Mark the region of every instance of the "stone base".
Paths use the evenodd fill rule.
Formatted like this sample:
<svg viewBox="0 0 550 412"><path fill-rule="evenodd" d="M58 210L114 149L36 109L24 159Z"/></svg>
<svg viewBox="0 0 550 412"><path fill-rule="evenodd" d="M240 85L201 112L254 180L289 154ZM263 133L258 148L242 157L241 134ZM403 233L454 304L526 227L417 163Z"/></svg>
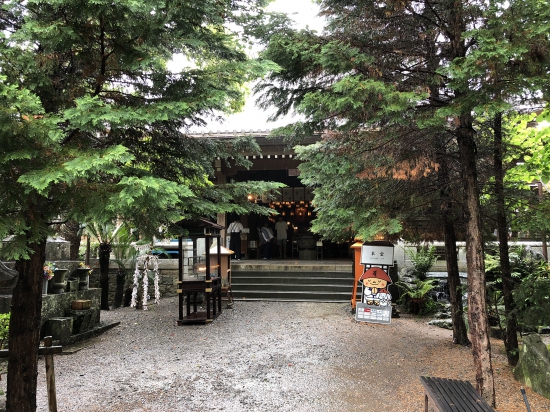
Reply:
<svg viewBox="0 0 550 412"><path fill-rule="evenodd" d="M84 332L88 330L92 327L91 323L93 315L92 309L88 309L86 310L66 310L65 314L73 320L72 333L75 334L79 334Z"/></svg>
<svg viewBox="0 0 550 412"><path fill-rule="evenodd" d="M72 335L73 329L73 317L55 317L57 318L52 318L47 321L44 326L44 336L51 336L55 340L59 340L67 338Z"/></svg>
<svg viewBox="0 0 550 412"><path fill-rule="evenodd" d="M67 282L66 291L67 292L75 292L79 290L79 279L75 278L69 278Z"/></svg>
<svg viewBox="0 0 550 412"><path fill-rule="evenodd" d="M315 250L309 250L305 249L303 250L299 250L299 260L315 260L317 256Z"/></svg>
<svg viewBox="0 0 550 412"><path fill-rule="evenodd" d="M100 307L101 289L90 289L86 291L79 291L53 295L44 295L42 303L42 318L44 323L49 319L67 316L66 311L71 309L71 302L75 300L87 300L91 301L90 318L88 328L92 328L98 324L100 320ZM44 327L40 336L44 337Z"/></svg>

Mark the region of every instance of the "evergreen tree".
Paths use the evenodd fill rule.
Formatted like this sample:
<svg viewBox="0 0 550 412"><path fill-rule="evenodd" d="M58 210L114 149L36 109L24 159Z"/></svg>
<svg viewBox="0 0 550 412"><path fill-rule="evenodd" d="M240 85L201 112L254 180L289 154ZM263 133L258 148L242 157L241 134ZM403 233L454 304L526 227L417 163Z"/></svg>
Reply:
<svg viewBox="0 0 550 412"><path fill-rule="evenodd" d="M399 187L398 183L378 180L408 169L410 179L413 173L440 174L443 159L448 159L442 197L444 217L449 218L449 196L454 176L459 176L461 200L458 204L464 212L468 273L468 315L478 390L491 404L495 404L490 342L488 335L480 196L479 165L488 160L478 151L482 143L474 128L486 121L481 115L486 113L491 117L535 96L537 90L545 90L544 78L548 70L541 52L547 47L547 10L543 12L544 2L504 2L498 5L475 2L376 2L370 1L324 0L319 2L329 25L320 37L308 31L294 32L285 27L271 37L265 56L281 66L282 70L275 72L257 88L262 106L275 105L281 115L293 109L304 116L305 121L286 127L286 132L296 138L318 131L331 130L325 134L326 145L333 145L333 151L319 145L316 167L332 172L339 183L343 174L370 178L373 183L357 182L316 189L315 196L321 217L337 228L339 218L345 221L339 226L346 226L366 235L383 227L394 230L397 219L388 212L396 196L391 187ZM393 199L381 205L377 196L347 211L341 206L358 199L355 189L371 184ZM375 213L393 220L377 219L379 227L375 226ZM343 162L335 159L343 154L349 157ZM520 40L515 37L523 32L527 35ZM523 75L515 67L527 69ZM311 173L309 184L316 184ZM541 14L531 19L534 10ZM501 18L501 25L493 24Z"/></svg>
<svg viewBox="0 0 550 412"><path fill-rule="evenodd" d="M213 215L217 212L233 211L242 213L252 208L261 214L266 211L245 200L250 190L260 193L275 186L264 182L228 183L219 187L212 184L214 159L234 157L237 164L248 165L242 151L258 152L258 147L252 140L244 138L227 141L214 141L188 135L190 128L222 113L238 110L243 104L243 83L263 73L266 64L248 59L243 51L240 28L260 18L264 0L220 1L141 1L33 0L25 1L5 0L0 11L0 179L3 195L0 201L0 236L13 239L2 251L3 257L15 260L19 278L13 292L10 328L7 408L11 411L32 411L36 409L37 352L39 344L41 297L41 276L45 255L46 238L52 226L63 222L108 221L119 217L148 235L158 234L159 228L184 217ZM188 63L180 73L169 72L167 62L177 53Z"/></svg>

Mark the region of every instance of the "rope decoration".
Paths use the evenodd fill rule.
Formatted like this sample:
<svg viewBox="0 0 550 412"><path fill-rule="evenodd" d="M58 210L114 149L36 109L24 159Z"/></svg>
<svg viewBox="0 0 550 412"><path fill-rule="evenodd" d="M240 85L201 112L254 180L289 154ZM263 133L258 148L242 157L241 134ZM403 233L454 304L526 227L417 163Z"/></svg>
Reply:
<svg viewBox="0 0 550 412"><path fill-rule="evenodd" d="M149 282L148 275L149 271L154 271L155 304L158 304L160 299L159 280L158 257L153 255L142 255L137 258L134 274L133 282L133 286L130 307L137 307L139 283L140 279L142 279L143 291L142 304L143 310L147 310L147 306Z"/></svg>

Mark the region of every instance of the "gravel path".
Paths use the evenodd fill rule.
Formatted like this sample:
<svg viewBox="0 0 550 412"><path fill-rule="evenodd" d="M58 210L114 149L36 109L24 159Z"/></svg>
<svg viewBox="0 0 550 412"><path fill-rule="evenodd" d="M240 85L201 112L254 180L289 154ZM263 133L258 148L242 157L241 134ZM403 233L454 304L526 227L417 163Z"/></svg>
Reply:
<svg viewBox="0 0 550 412"><path fill-rule="evenodd" d="M90 345L75 353L55 356L58 411L63 412L211 411L367 411L407 412L423 410L423 392L418 376L425 375L474 380L470 349L451 344L451 331L426 325L424 320L405 315L388 325L355 323L348 304L261 302L238 302L209 325L177 326L177 300L168 297L145 312L126 308L101 313L103 321L120 321L121 325L90 341ZM499 412L525 411L519 384L512 379L499 341L494 341L493 348ZM527 389L532 411L550 411L550 401ZM38 411L47 411L44 368L40 360Z"/></svg>

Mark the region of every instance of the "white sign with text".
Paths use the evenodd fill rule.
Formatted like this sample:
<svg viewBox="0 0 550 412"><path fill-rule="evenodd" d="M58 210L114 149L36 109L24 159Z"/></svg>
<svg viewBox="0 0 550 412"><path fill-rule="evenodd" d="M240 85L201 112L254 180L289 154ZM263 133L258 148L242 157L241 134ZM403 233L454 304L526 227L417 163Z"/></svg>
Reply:
<svg viewBox="0 0 550 412"><path fill-rule="evenodd" d="M393 266L394 262L394 246L379 246L363 244L361 251L361 264L382 265Z"/></svg>

